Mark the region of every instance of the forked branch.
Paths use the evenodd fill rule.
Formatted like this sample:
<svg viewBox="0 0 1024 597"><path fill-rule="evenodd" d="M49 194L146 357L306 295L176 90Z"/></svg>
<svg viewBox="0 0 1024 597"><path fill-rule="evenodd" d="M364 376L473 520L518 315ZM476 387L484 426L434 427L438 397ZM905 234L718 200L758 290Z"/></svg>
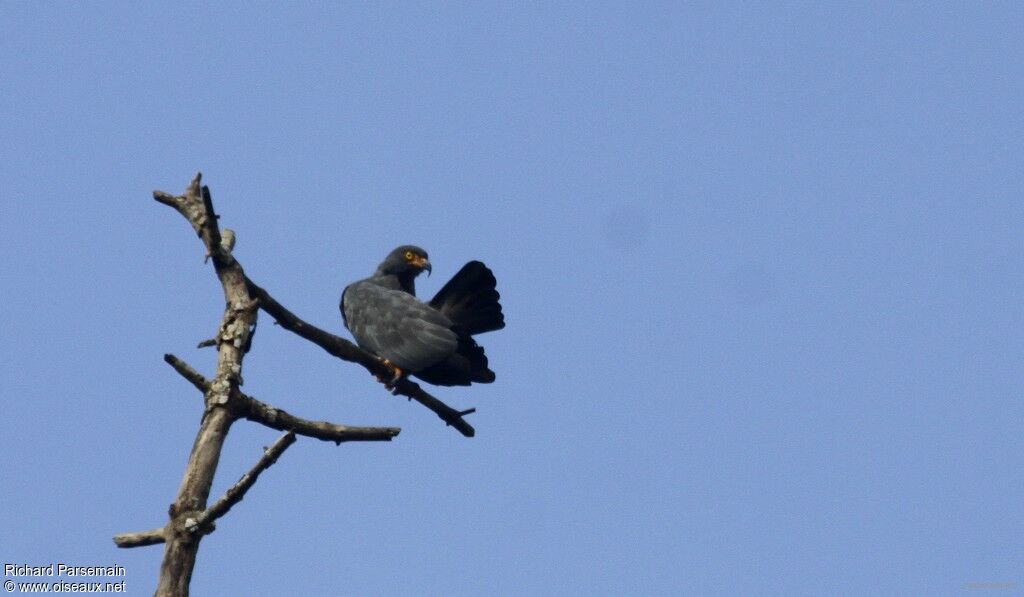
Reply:
<svg viewBox="0 0 1024 597"><path fill-rule="evenodd" d="M172 207L188 220L202 241L223 289L226 306L220 328L212 344L218 348L217 372L211 380L173 355L165 354L165 361L204 394L204 413L177 496L169 511L170 521L162 528L118 535L113 539L119 547L134 547L166 543L156 595L161 596L187 596L201 537L213 530L214 521L242 499L261 473L272 464L299 434L340 443L344 441L388 441L400 433L398 428L360 428L302 419L251 398L240 391L243 358L250 347L258 312L258 301L252 296L242 267L232 255L236 235L229 230L220 231L209 188L201 185L201 174L197 174L183 195L175 196L157 190L153 196L158 202ZM245 418L286 432L245 476L211 507L206 507L224 441L233 423L240 418Z"/></svg>
<svg viewBox="0 0 1024 597"><path fill-rule="evenodd" d="M266 449L263 455L250 471L243 475L238 482L226 491L225 495L218 500L195 519L195 528L204 529L224 515L236 504L241 501L246 493L253 485L261 473L274 464L285 450L297 440L294 432L289 431L275 442L270 448Z"/></svg>
<svg viewBox="0 0 1024 597"><path fill-rule="evenodd" d="M263 455L253 468L248 472L215 503L199 515L186 518L182 526L191 533L200 532L205 534L211 532L214 522L228 512L230 508L242 500L245 494L253 485L261 473L275 463L280 456L296 439L294 432L288 432L276 441ZM130 548L165 543L168 531L167 527L135 533L128 533L115 536L114 540L117 546L123 548Z"/></svg>
<svg viewBox="0 0 1024 597"><path fill-rule="evenodd" d="M364 427L352 426L323 421L313 421L294 416L284 410L262 402L239 391L239 400L234 403L238 416L279 431L292 431L300 435L338 444L351 441L389 441L400 433L402 429L395 427ZM210 382L191 366L172 354L165 354L163 359L183 377L204 393L210 389Z"/></svg>

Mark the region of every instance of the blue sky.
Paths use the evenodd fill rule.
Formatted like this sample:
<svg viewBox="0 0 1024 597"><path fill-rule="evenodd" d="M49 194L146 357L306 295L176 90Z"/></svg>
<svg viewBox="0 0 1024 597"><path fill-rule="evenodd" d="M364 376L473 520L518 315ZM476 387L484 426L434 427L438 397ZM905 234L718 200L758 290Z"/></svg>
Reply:
<svg viewBox="0 0 1024 597"><path fill-rule="evenodd" d="M192 348L216 330L222 293L195 237L181 216L150 199L153 188L178 193L200 169L250 276L303 318L340 333L337 300L345 284L369 274L389 249L406 242L429 249L435 273L418 286L428 296L469 259L484 260L498 277L508 328L481 337L499 379L491 386L437 389L436 395L459 408L475 407L476 438L464 439L420 406L389 396L364 372L262 320L245 368L245 391L303 417L404 428L394 443L340 446L301 438L203 542L192 584L196 595L745 594L957 594L973 583L1024 583L1022 385L1024 122L1024 11L1019 4L575 4L527 3L171 5L4 3L0 9L0 221L2 454L0 557L6 562L124 565L129 594L152 594L163 547L117 550L110 536L164 524L201 414L199 395L160 360L170 351L211 375L215 354ZM243 421L231 430L213 491L220 496L279 434Z"/></svg>

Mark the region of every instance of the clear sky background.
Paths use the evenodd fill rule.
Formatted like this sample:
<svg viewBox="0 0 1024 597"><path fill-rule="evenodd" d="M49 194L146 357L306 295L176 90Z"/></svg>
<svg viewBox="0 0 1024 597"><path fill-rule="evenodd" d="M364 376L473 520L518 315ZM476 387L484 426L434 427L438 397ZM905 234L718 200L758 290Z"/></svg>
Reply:
<svg viewBox="0 0 1024 597"><path fill-rule="evenodd" d="M639 4L462 3L193 5L0 3L0 369L2 481L0 485L0 557L6 563L123 564L131 595L151 594L164 548L115 549L113 534L161 526L177 490L201 414L200 395L160 360L170 351L211 375L216 354L193 346L214 333L222 315L222 291L188 223L150 197L153 189L179 193L200 169L249 275L306 320L341 334L337 301L344 285L369 274L391 247L414 242L430 251L435 273L418 287L430 296L467 260L483 259L497 275L508 328L480 337L498 377L494 385L437 389L436 395L458 408L476 407L477 438L465 439L419 405L389 396L362 368L339 361L262 318L244 373L246 392L301 416L353 424L402 426L396 442L340 446L301 438L203 542L192 584L195 595L748 594L957 594L973 583L1024 583L1023 358L1024 10L1019 3ZM220 496L280 433L241 421L229 436L212 495Z"/></svg>

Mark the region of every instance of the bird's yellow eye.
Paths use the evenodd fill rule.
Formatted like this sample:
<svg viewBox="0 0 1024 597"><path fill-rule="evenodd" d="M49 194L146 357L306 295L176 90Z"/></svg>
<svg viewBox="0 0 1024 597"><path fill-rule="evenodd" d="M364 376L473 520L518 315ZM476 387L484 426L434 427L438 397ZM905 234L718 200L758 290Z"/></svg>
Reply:
<svg viewBox="0 0 1024 597"><path fill-rule="evenodd" d="M409 261L412 261L414 257L414 253L408 250L405 254L405 259Z"/></svg>

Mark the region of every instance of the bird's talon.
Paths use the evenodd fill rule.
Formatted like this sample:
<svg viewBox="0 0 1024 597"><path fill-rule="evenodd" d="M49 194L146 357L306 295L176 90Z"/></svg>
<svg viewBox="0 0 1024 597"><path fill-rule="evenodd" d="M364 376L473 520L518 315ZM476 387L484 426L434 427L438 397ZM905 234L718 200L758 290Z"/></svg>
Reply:
<svg viewBox="0 0 1024 597"><path fill-rule="evenodd" d="M382 363L388 367L393 371L393 377L389 380L379 375L375 376L378 381L383 384L388 391L394 391L398 382L405 376L405 372L403 370L386 359L382 359Z"/></svg>

